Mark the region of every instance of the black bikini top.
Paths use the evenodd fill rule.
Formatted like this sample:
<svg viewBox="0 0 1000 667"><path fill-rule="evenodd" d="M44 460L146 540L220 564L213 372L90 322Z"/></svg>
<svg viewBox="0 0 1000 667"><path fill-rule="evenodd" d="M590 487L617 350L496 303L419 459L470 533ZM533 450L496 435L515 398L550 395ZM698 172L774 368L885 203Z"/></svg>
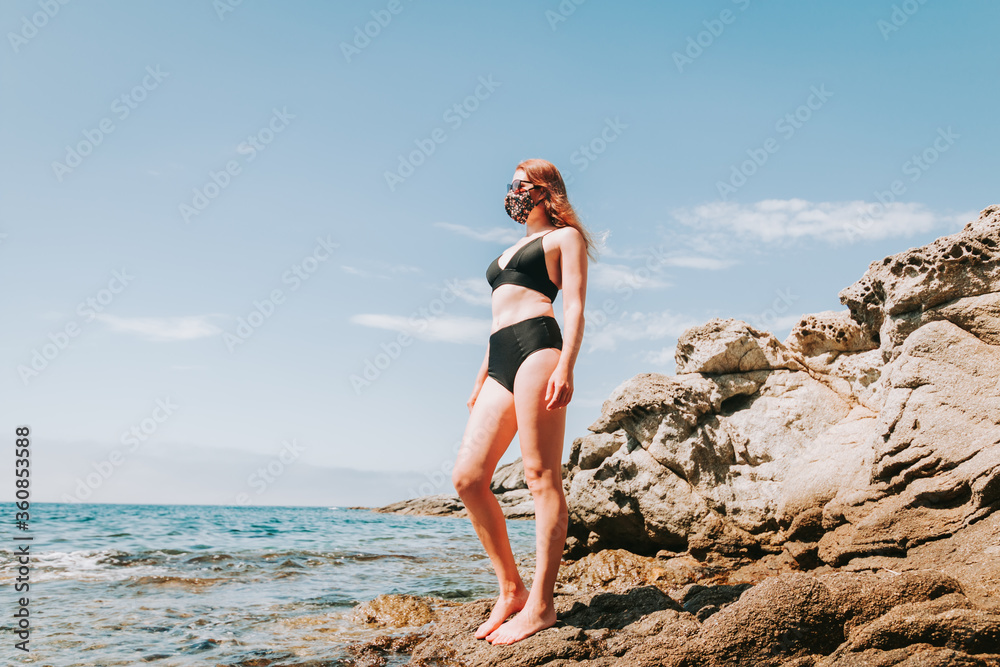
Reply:
<svg viewBox="0 0 1000 667"><path fill-rule="evenodd" d="M544 250L541 243L541 238L555 230L551 230L527 242L514 253L507 263L506 267L501 269L499 265L500 256L492 262L486 273L487 280L494 291L500 286L506 284L514 284L538 291L547 296L553 303L560 289L550 280L545 261Z"/></svg>

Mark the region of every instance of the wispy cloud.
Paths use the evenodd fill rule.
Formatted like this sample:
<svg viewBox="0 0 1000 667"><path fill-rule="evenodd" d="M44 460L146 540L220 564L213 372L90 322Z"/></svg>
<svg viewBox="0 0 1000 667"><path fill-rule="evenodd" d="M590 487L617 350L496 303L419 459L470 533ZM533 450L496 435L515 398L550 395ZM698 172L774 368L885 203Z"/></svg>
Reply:
<svg viewBox="0 0 1000 667"><path fill-rule="evenodd" d="M371 274L373 273L348 265L340 265L341 270L346 273L364 278L376 277L384 279L388 278L387 276Z"/></svg>
<svg viewBox="0 0 1000 667"><path fill-rule="evenodd" d="M222 332L220 328L207 320L216 315L165 317L123 317L107 314L100 314L96 317L108 326L111 330L116 332L137 335L144 339L156 342L169 342L196 339L218 335Z"/></svg>
<svg viewBox="0 0 1000 667"><path fill-rule="evenodd" d="M396 331L408 334L420 340L475 344L484 344L488 341L491 324L490 319L446 315L430 318L409 317L384 314L359 314L351 317L348 321L359 325Z"/></svg>
<svg viewBox="0 0 1000 667"><path fill-rule="evenodd" d="M522 228L521 230L506 227L483 229L475 229L462 225L444 222L436 222L432 225L475 240L509 245L514 243L525 235Z"/></svg>
<svg viewBox="0 0 1000 667"><path fill-rule="evenodd" d="M386 280L390 279L390 275L385 274L405 274L420 273L422 269L415 266L404 264L392 264L381 261L370 261L366 263L376 267L372 270L367 270L349 265L340 265L341 270L346 273L364 278L377 278Z"/></svg>
<svg viewBox="0 0 1000 667"><path fill-rule="evenodd" d="M665 258L664 265L703 270L722 270L739 263L735 260L712 258L711 257L689 256L676 256Z"/></svg>
<svg viewBox="0 0 1000 667"><path fill-rule="evenodd" d="M447 281L449 288L461 299L467 303L474 305L487 306L491 305L492 292L488 282L484 278L478 278L457 279Z"/></svg>
<svg viewBox="0 0 1000 667"><path fill-rule="evenodd" d="M921 233L953 225L959 220L964 221L976 216L935 213L920 203L891 202L885 205L875 202L856 201L842 202L811 202L800 199L771 199L748 204L716 202L673 211L673 215L682 224L694 228L697 233L722 232L733 240L755 239L766 242L776 242L813 239L836 244L862 239L870 240Z"/></svg>
<svg viewBox="0 0 1000 667"><path fill-rule="evenodd" d="M416 266L401 264L396 264L394 265L388 265L388 271L391 273L418 273L423 272L421 268Z"/></svg>
<svg viewBox="0 0 1000 667"><path fill-rule="evenodd" d="M619 342L656 341L678 337L688 328L704 322L685 314L668 311L652 312L647 313L635 311L622 313L620 317L592 330L588 327L585 338L589 345L588 352L600 350L615 351Z"/></svg>
<svg viewBox="0 0 1000 667"><path fill-rule="evenodd" d="M676 344L672 346L666 346L658 350L647 351L641 360L654 366L659 367L667 373L672 374L676 367L676 362L675 358L676 350Z"/></svg>
<svg viewBox="0 0 1000 667"><path fill-rule="evenodd" d="M607 264L598 262L588 267L588 274L587 278L589 287L611 290L623 286L628 286L634 289L649 289L670 287L671 283L662 280L640 265L632 267L620 264Z"/></svg>

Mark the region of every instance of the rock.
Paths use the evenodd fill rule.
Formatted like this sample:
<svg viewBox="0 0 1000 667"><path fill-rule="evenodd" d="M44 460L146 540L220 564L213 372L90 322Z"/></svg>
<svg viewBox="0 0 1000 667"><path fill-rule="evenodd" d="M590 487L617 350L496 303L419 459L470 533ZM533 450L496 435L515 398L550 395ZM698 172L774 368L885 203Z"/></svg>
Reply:
<svg viewBox="0 0 1000 667"><path fill-rule="evenodd" d="M656 587L639 583L622 593L596 591L556 595L557 624L510 646L496 646L474 638L475 629L488 617L494 599L476 600L442 612L413 650L411 665L454 664L495 667L529 665L609 667L675 667L802 666L926 664L995 665L1000 615L996 612L975 608L955 580L932 570L899 575L839 572L820 576L794 573L772 577L755 586L689 584L667 595ZM591 560L592 568L627 557L615 552L604 561ZM615 575L617 585L625 582Z"/></svg>
<svg viewBox="0 0 1000 667"><path fill-rule="evenodd" d="M639 586L654 585L665 592L701 578L711 571L705 565L690 557L677 557L666 559L644 557L622 549L606 549L586 556L560 569L559 582L561 592L574 593L596 591L623 592Z"/></svg>
<svg viewBox="0 0 1000 667"><path fill-rule="evenodd" d="M885 614L898 605L928 601L956 595L966 605L970 605L958 581L953 578L935 571L914 571L899 574L864 572L836 572L823 575L816 578L830 590L839 608L844 637L848 637L855 628L862 627Z"/></svg>
<svg viewBox="0 0 1000 667"><path fill-rule="evenodd" d="M864 352L878 347L867 330L850 317L850 311L825 311L820 313L804 315L791 331L784 344L789 350L803 357L814 357L833 352Z"/></svg>
<svg viewBox="0 0 1000 667"><path fill-rule="evenodd" d="M867 471L856 453L871 451L864 420L873 421L875 415L804 372L779 369L713 376L690 374L673 377L644 373L618 387L604 405L601 418L589 428L599 434L626 433L625 443L592 470L576 469L569 486L570 535L576 539L574 557L583 549L623 548L650 556L660 549L704 551L704 545L730 556L764 548L763 536L802 511L830 501L839 491L838 479L857 479L856 486L867 485ZM831 465L840 468L840 477L830 478Z"/></svg>
<svg viewBox="0 0 1000 667"><path fill-rule="evenodd" d="M600 592L581 595L556 595L557 625L510 645L494 645L474 637L475 629L487 619L495 600L489 599L469 603L442 615L428 639L415 647L410 665L433 665L435 660L451 660L470 667L485 666L507 666L516 667L547 664L558 664L557 660L588 660L604 656L611 657L635 648L647 637L663 638L656 644L669 644L671 634L676 643L697 631L698 623L668 596L651 585L633 589L626 594Z"/></svg>
<svg viewBox="0 0 1000 667"><path fill-rule="evenodd" d="M955 535L994 511L1000 499L1000 351L1000 327L999 208L990 208L960 233L873 264L864 279L841 294L850 311L805 315L783 344L737 320L714 320L685 332L677 346L678 375L640 374L616 387L590 429L595 435L624 442L611 455L595 457L593 467L567 467L570 521L567 557L578 558L587 552L618 547L649 556L664 548L705 559L710 552L735 559L782 551L798 567L849 567L852 560L902 557L921 544ZM886 342L886 321L901 336ZM808 534L800 517L810 517Z"/></svg>
<svg viewBox="0 0 1000 667"><path fill-rule="evenodd" d="M433 609L425 599L418 596L394 594L381 595L370 601L360 604L355 608L353 617L356 623L377 625L383 627L421 626L432 621L435 617Z"/></svg>
<svg viewBox="0 0 1000 667"><path fill-rule="evenodd" d="M943 664L978 664L968 660L973 656L983 656L995 664L1000 658L1000 614L970 608L965 597L958 595L950 595L940 599L896 606L872 622L852 632L848 640L819 665L850 664L847 657L861 653L867 661L874 662L882 654L897 653L901 647L908 647L907 663L918 664L914 658L916 654L930 652L925 661L932 657L937 661L945 657L952 661Z"/></svg>
<svg viewBox="0 0 1000 667"><path fill-rule="evenodd" d="M1000 292L1000 207L994 206L982 211L978 220L968 223L961 232L940 238L925 246L908 250L872 263L861 280L840 292L840 299L850 310L852 316L880 346L886 362L895 358L896 350L910 333L925 324L924 313L939 306L965 298ZM987 319L995 322L995 315L986 315Z"/></svg>
<svg viewBox="0 0 1000 667"><path fill-rule="evenodd" d="M425 633L409 633L402 635L381 635L370 641L348 645L347 649L356 659L352 662L347 664L353 667L381 667L388 664L387 653L397 655L411 653L416 645L425 640L429 636ZM303 667L306 667L304 663L297 663Z"/></svg>
<svg viewBox="0 0 1000 667"><path fill-rule="evenodd" d="M457 495L445 494L438 494L403 501L372 509L376 512L419 515L426 516L465 516L465 506Z"/></svg>
<svg viewBox="0 0 1000 667"><path fill-rule="evenodd" d="M802 366L770 332L760 332L744 322L733 319L713 319L706 324L688 329L679 337L675 357L678 374L689 373L721 374L761 370L787 369L799 370Z"/></svg>
<svg viewBox="0 0 1000 667"><path fill-rule="evenodd" d="M752 588L752 584L721 585L708 587L695 584L685 588L682 598L683 609L696 617L698 621L703 621L726 606L738 600L745 590Z"/></svg>
<svg viewBox="0 0 1000 667"><path fill-rule="evenodd" d="M497 468L491 480L491 490L495 493L503 493L508 491L521 490L527 490L527 486L524 473L523 461L519 458L516 460Z"/></svg>
<svg viewBox="0 0 1000 667"><path fill-rule="evenodd" d="M841 493L825 507L825 514L844 523L820 540L820 558L837 566L856 556L904 554L917 544L951 535L997 509L1000 493L1000 347L986 344L949 321L928 322L908 337L895 360L885 368L887 390L885 404L878 417L871 468L871 488Z"/></svg>
<svg viewBox="0 0 1000 667"><path fill-rule="evenodd" d="M777 666L790 659L809 653L830 653L844 641L840 614L836 601L827 588L813 577L803 574L786 574L768 580L743 593L739 600L706 620L696 638L684 646L676 661L669 664L679 667L758 667Z"/></svg>
<svg viewBox="0 0 1000 667"><path fill-rule="evenodd" d="M574 439L569 456L568 469L573 472L577 469L588 470L598 467L602 462L616 451L626 444L628 436L624 431L619 430L612 433L596 433Z"/></svg>

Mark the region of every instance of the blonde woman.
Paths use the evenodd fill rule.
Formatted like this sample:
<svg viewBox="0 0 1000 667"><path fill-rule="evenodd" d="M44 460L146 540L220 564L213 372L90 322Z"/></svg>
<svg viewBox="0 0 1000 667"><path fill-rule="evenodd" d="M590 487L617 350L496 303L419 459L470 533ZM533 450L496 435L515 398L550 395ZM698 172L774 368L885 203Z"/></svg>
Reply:
<svg viewBox="0 0 1000 667"><path fill-rule="evenodd" d="M525 237L499 256L486 271L492 290L492 327L487 351L468 404L470 415L452 479L497 575L501 592L489 617L476 631L475 636L496 645L516 642L556 623L553 593L567 532L568 520L561 474L566 408L573 395L573 369L582 342L588 259L595 245L569 203L561 174L551 162L532 158L517 165L504 203L508 214L525 228ZM509 542L504 515L490 488L491 477L516 432L519 436L525 478L534 500L536 523L536 568L530 592L521 580ZM565 338L554 317L553 302L562 289Z"/></svg>

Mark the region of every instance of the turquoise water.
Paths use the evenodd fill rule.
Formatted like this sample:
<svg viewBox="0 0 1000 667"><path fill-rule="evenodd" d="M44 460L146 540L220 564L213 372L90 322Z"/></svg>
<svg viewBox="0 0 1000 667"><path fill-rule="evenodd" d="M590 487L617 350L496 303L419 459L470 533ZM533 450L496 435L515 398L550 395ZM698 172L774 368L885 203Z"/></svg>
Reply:
<svg viewBox="0 0 1000 667"><path fill-rule="evenodd" d="M352 607L386 592L425 595L464 601L497 595L496 575L468 519L405 516L335 508L117 505L42 503L32 505L30 533L32 552L30 602L32 630L29 654L16 650L11 623L3 623L2 664L26 663L62 667L81 665L231 665L278 666L339 664L348 655L345 646L386 632L352 622ZM0 553L0 582L8 620L16 609L15 576L13 529L7 528ZM533 568L534 521L507 521L511 543L521 568ZM6 503L7 517L13 517L13 504Z"/></svg>

